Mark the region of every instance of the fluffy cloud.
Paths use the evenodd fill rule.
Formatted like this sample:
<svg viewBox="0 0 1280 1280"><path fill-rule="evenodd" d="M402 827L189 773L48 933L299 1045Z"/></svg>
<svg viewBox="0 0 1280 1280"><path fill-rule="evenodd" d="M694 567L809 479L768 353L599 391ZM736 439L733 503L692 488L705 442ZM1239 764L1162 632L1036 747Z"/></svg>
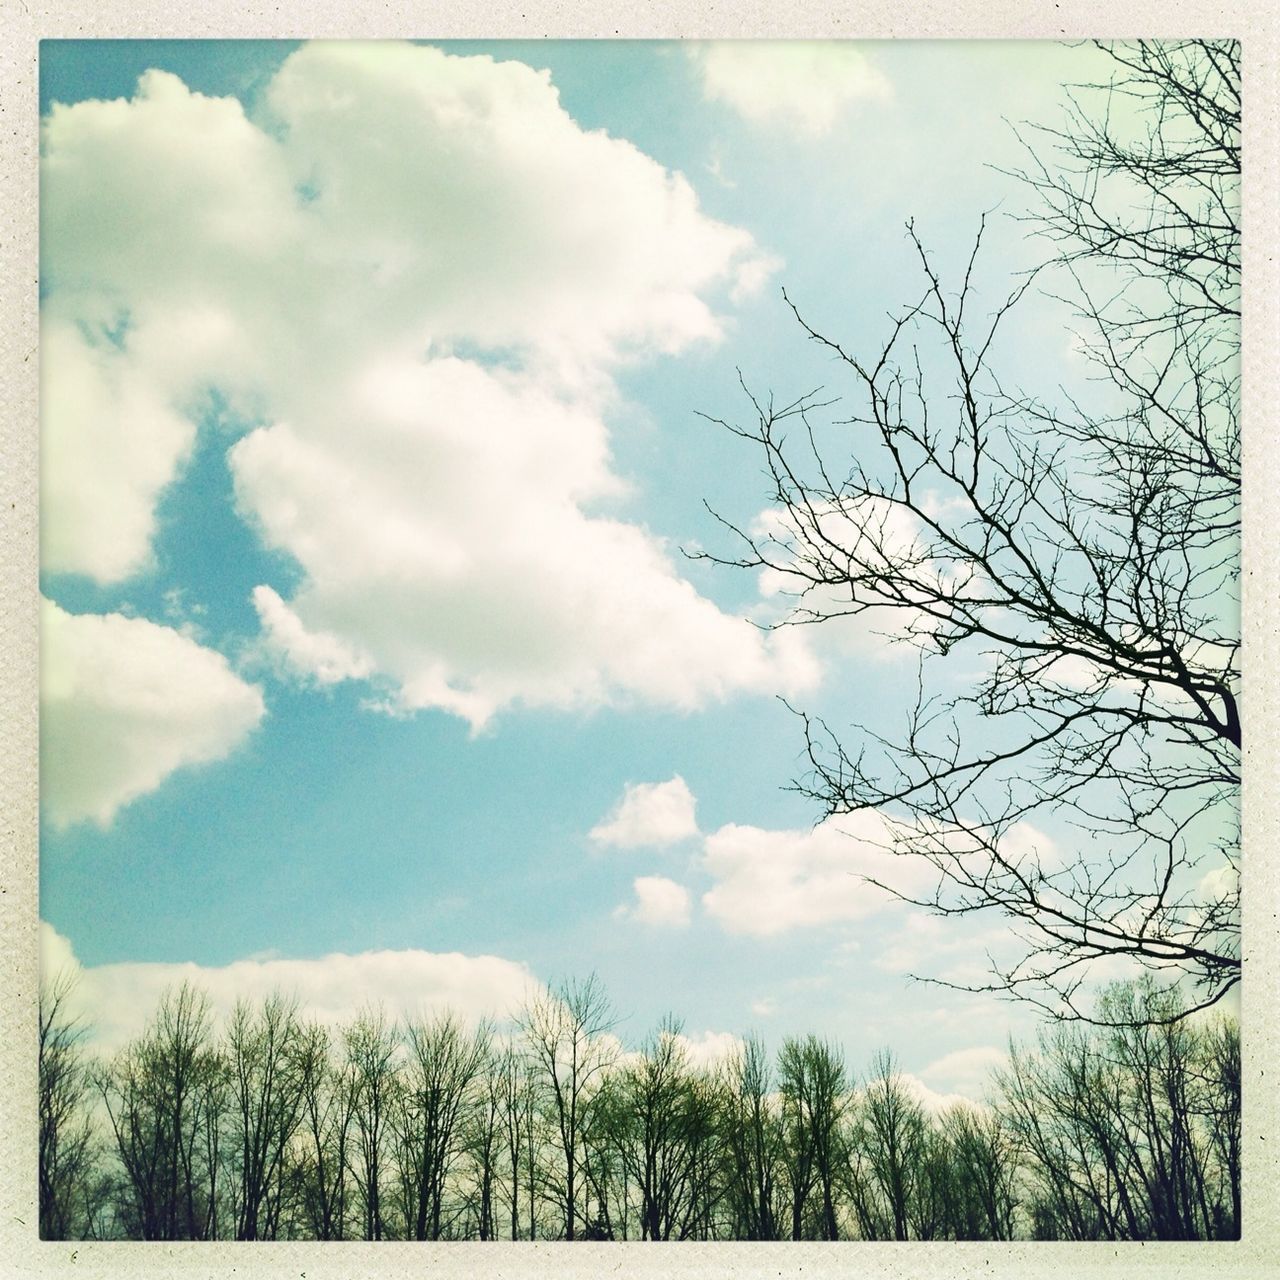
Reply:
<svg viewBox="0 0 1280 1280"><path fill-rule="evenodd" d="M682 777L675 775L668 782L628 785L620 802L609 818L591 830L588 837L599 844L624 848L665 846L698 834L695 812L696 801Z"/></svg>
<svg viewBox="0 0 1280 1280"><path fill-rule="evenodd" d="M687 709L743 689L796 690L814 682L816 668L799 636L768 638L698 595L651 532L602 510L626 498L609 462L608 423L618 362L675 352L722 335L715 297L760 285L770 265L746 232L705 217L690 186L625 142L577 127L543 71L405 44L308 45L288 58L265 92L271 131L247 119L238 101L194 95L175 76L149 71L132 100L55 107L45 125L43 151L49 378L74 370L70 390L55 404L50 565L116 579L143 564L157 496L176 473L211 389L251 428L230 454L238 506L266 543L298 561L302 581L287 599L264 583L254 595L265 637L289 668L321 681L371 679L390 708L443 708L479 725L507 704L582 708L637 699ZM109 525L120 507L129 514L112 555L94 552L91 531ZM112 482L99 491L81 482L110 456Z"/></svg>
<svg viewBox="0 0 1280 1280"><path fill-rule="evenodd" d="M669 878L651 876L637 878L632 882L636 900L634 906L622 906L616 914L649 925L664 927L679 927L688 925L691 917L691 898L688 889Z"/></svg>
<svg viewBox="0 0 1280 1280"><path fill-rule="evenodd" d="M934 1061L920 1071L921 1081L928 1087L945 1093L958 1094L976 1100L981 1099L992 1083L994 1072L1008 1065L1008 1055L1005 1050L992 1046L981 1046L951 1052Z"/></svg>
<svg viewBox="0 0 1280 1280"><path fill-rule="evenodd" d="M391 1018L428 1016L448 1008L470 1023L482 1018L505 1019L518 1012L527 996L540 988L525 966L498 957L408 950L373 951L356 954L335 953L314 959L243 959L224 966L204 966L193 963L121 963L81 967L69 942L46 923L41 923L41 980L46 983L64 974L75 979L68 1008L91 1029L93 1047L111 1052L139 1033L165 991L185 981L208 992L216 1019L225 1019L239 999L257 1001L276 991L297 999L302 1014L332 1028L343 1024L376 1000Z"/></svg>
<svg viewBox="0 0 1280 1280"><path fill-rule="evenodd" d="M980 1089L978 1095L972 1095L961 1092L941 1092L933 1088L918 1076L911 1073L900 1073L899 1082L909 1097L918 1102L925 1112L936 1116L956 1106L971 1106L980 1100Z"/></svg>
<svg viewBox="0 0 1280 1280"><path fill-rule="evenodd" d="M894 837L889 823L876 813L866 812L827 820L810 830L770 830L730 823L705 838L703 866L716 882L702 897L704 909L730 932L766 937L797 929L866 919L895 902L891 894L866 880L872 878L906 893L926 891L936 880L936 874L918 859L898 856L889 851Z"/></svg>
<svg viewBox="0 0 1280 1280"><path fill-rule="evenodd" d="M46 571L81 573L103 584L122 580L146 567L150 558L157 498L190 450L196 432L137 361L121 353L106 334L98 331L94 340L64 321L49 317L42 331L42 463L41 558Z"/></svg>
<svg viewBox="0 0 1280 1280"><path fill-rule="evenodd" d="M713 1069L740 1052L743 1046L741 1038L729 1032L708 1030L695 1037L680 1033L677 1038L691 1065L700 1069Z"/></svg>
<svg viewBox="0 0 1280 1280"><path fill-rule="evenodd" d="M1238 869L1230 864L1224 864L1204 874L1199 883L1197 893L1199 899L1204 902L1217 903L1237 897L1240 890L1240 879Z"/></svg>
<svg viewBox="0 0 1280 1280"><path fill-rule="evenodd" d="M71 614L44 600L41 617L42 806L55 827L89 819L106 826L120 807L155 788L176 769L221 759L238 746L260 721L265 710L260 690L237 677L224 657L170 628L137 618Z"/></svg>
<svg viewBox="0 0 1280 1280"><path fill-rule="evenodd" d="M885 100L890 96L890 84L856 47L844 42L778 42L743 40L690 46L689 53L700 73L704 96L710 100L723 102L753 124L772 125L817 137L831 130L852 103L867 99Z"/></svg>

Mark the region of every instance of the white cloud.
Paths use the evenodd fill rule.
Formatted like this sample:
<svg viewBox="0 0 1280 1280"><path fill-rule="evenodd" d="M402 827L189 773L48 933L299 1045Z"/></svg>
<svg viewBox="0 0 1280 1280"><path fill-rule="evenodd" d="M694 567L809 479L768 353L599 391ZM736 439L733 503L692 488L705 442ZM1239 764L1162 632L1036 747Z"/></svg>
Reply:
<svg viewBox="0 0 1280 1280"><path fill-rule="evenodd" d="M324 684L369 677L375 670L372 661L335 636L321 631L308 631L297 615L272 588L261 584L252 592L252 600L260 622L268 653L278 656L291 671Z"/></svg>
<svg viewBox="0 0 1280 1280"><path fill-rule="evenodd" d="M923 1068L919 1074L924 1084L943 1093L958 1094L974 1100L981 1100L993 1083L995 1071L1008 1066L1008 1055L1006 1050L993 1046L978 1046L954 1051L944 1055Z"/></svg>
<svg viewBox="0 0 1280 1280"><path fill-rule="evenodd" d="M621 906L615 914L649 925L661 927L683 927L689 924L691 917L691 899L689 891L683 886L665 877L637 877L632 883L636 901L633 906Z"/></svg>
<svg viewBox="0 0 1280 1280"><path fill-rule="evenodd" d="M815 566L824 575L830 572L834 548L868 570L869 577L908 577L949 594L987 595L975 564L962 566L930 554L934 544L922 519L898 503L871 494L853 499L765 509L753 520L749 534L765 551L769 565L758 573L759 602L755 613L756 621L772 624L796 614L824 619L817 645L834 656L881 659L909 651L900 644L929 645L937 633L939 621L927 612L897 603L878 603L871 592L858 592L865 607L851 608L848 589L834 583L814 587ZM927 493L921 497L927 511L939 512L946 506Z"/></svg>
<svg viewBox="0 0 1280 1280"><path fill-rule="evenodd" d="M186 981L209 993L216 1019L225 1019L239 999L258 1001L275 991L298 999L301 1014L334 1029L373 1003L380 1003L390 1018L420 1017L448 1009L470 1023L483 1018L504 1019L516 1014L538 985L525 966L495 956L429 952L415 949L371 951L357 954L334 953L313 959L247 958L218 967L188 963L120 963L80 967L67 940L42 921L40 938L42 981L64 972L77 978L68 1008L91 1029L93 1047L109 1053L139 1033L166 990Z"/></svg>
<svg viewBox="0 0 1280 1280"><path fill-rule="evenodd" d="M293 556L303 578L287 599L264 584L255 595L266 639L288 666L322 681L370 679L390 709L443 708L478 726L507 705L589 707L638 700L685 709L746 689L799 691L817 679L817 667L799 636L767 638L742 620L725 615L681 577L664 543L639 525L600 513L626 488L610 468L608 424L618 363L719 339L716 297L760 286L772 263L747 234L700 211L689 183L617 138L582 130L562 108L547 75L518 65L408 45L323 43L303 47L287 59L266 92L274 135L248 120L236 100L193 95L175 76L150 72L132 99L55 108L44 128L46 312L69 332L98 315L121 318L101 357L140 409L116 412L110 434L81 410L62 415L57 456L80 449L83 466L66 480L78 499L54 502L49 546L88 546L88 533L111 522L123 492L131 510L128 548L94 571L117 577L141 565L156 498L178 468L190 435L185 419L212 387L253 427L230 454L240 510L271 547ZM73 482L114 449L125 476L103 492ZM87 566L86 552L59 552L55 567ZM50 377L70 358L56 344L46 348Z"/></svg>
<svg viewBox="0 0 1280 1280"><path fill-rule="evenodd" d="M677 775L662 783L628 785L621 800L608 819L589 831L589 838L600 844L624 848L655 847L673 844L699 833L694 811L696 802L682 776Z"/></svg>
<svg viewBox="0 0 1280 1280"><path fill-rule="evenodd" d="M169 628L139 618L71 614L44 600L41 615L42 806L58 828L85 819L106 826L121 806L154 789L176 769L222 759L238 746L263 718L264 706L260 690L238 678L222 655Z"/></svg>
<svg viewBox="0 0 1280 1280"><path fill-rule="evenodd" d="M889 82L856 47L843 41L826 42L741 40L692 45L688 51L700 72L704 97L725 103L751 123L795 131L815 137L831 131L853 103L862 100L887 100L891 95Z"/></svg>
<svg viewBox="0 0 1280 1280"><path fill-rule="evenodd" d="M770 997L761 997L751 1002L750 1007L751 1013L758 1017L772 1017L777 1011L778 1007L776 998Z"/></svg>
<svg viewBox="0 0 1280 1280"><path fill-rule="evenodd" d="M1007 922L994 922L990 915L945 918L920 911L909 911L899 920L887 942L873 957L876 969L892 974L926 975L959 986L981 987L991 981L993 971L1007 971L1026 950L1022 940Z"/></svg>
<svg viewBox="0 0 1280 1280"><path fill-rule="evenodd" d="M741 1051L743 1044L741 1038L730 1032L706 1030L694 1038L681 1032L677 1038L685 1052L691 1067L704 1070L713 1069Z"/></svg>
<svg viewBox="0 0 1280 1280"><path fill-rule="evenodd" d="M912 1097L930 1114L939 1115L957 1105L971 1106L980 1099L960 1092L941 1092L933 1088L917 1076L910 1073L902 1073L899 1078L901 1084L908 1094Z"/></svg>
<svg viewBox="0 0 1280 1280"><path fill-rule="evenodd" d="M866 881L867 876L904 892L919 892L936 882L936 873L919 859L890 853L894 833L888 822L877 813L867 812L827 820L810 830L772 830L730 824L705 837L703 864L716 883L703 896L703 907L729 931L766 938L796 929L866 919L896 902L890 893Z"/></svg>
<svg viewBox="0 0 1280 1280"><path fill-rule="evenodd" d="M1205 874L1201 879L1198 886L1198 897L1200 901L1216 903L1229 899L1239 894L1240 881L1238 869L1227 862Z"/></svg>
<svg viewBox="0 0 1280 1280"><path fill-rule="evenodd" d="M157 498L191 449L195 428L172 407L160 386L101 334L93 342L71 324L50 318L41 329L42 565L46 571L84 574L103 584L120 581L146 567L150 559Z"/></svg>

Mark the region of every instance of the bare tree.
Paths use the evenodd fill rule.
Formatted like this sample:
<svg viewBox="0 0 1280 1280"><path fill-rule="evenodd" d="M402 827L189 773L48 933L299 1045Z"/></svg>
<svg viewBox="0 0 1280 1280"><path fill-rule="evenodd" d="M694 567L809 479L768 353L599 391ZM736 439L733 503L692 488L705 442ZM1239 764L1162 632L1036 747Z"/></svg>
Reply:
<svg viewBox="0 0 1280 1280"><path fill-rule="evenodd" d="M838 1168L844 1157L843 1125L845 1116L847 1082L843 1056L836 1047L811 1035L803 1039L787 1038L779 1054L779 1089L792 1178L792 1240L806 1238L809 1217L813 1219L811 1234L822 1240L839 1239L835 1190ZM807 1214L809 1196L815 1189L819 1198L816 1212Z"/></svg>
<svg viewBox="0 0 1280 1280"><path fill-rule="evenodd" d="M1043 1237L1078 1239L1198 1239L1238 1237L1239 1169L1229 1136L1224 1143L1217 1107L1231 1098L1230 1087L1215 1079L1235 1038L1225 1023L1215 1028L1172 1017L1178 995L1147 980L1109 987L1104 1002L1119 1005L1105 1029L1061 1025L1042 1036L1038 1051L1016 1051L1001 1081L1005 1113L1020 1144L1033 1185L1032 1230Z"/></svg>
<svg viewBox="0 0 1280 1280"><path fill-rule="evenodd" d="M472 1090L487 1061L491 1038L490 1028L483 1024L469 1034L452 1014L444 1013L427 1022L410 1022L407 1031L408 1062L402 1074L395 1112L398 1161L408 1235L417 1240L440 1239L448 1224L445 1219L446 1185L461 1150L461 1123L472 1100Z"/></svg>
<svg viewBox="0 0 1280 1280"><path fill-rule="evenodd" d="M958 1103L941 1116L941 1131L952 1172L946 1234L957 1239L1008 1240L1014 1238L1017 1203L1017 1155L1012 1133L1003 1115L996 1108L980 1108Z"/></svg>
<svg viewBox="0 0 1280 1280"><path fill-rule="evenodd" d="M518 1053L514 1044L508 1043L497 1058L492 1069L496 1072L499 1089L503 1135L507 1161L507 1202L509 1211L510 1237L513 1241L521 1238L521 1186L528 1177L528 1238L533 1240L535 1233L535 1200L533 1183L534 1153L534 1113L535 1089L529 1063Z"/></svg>
<svg viewBox="0 0 1280 1280"><path fill-rule="evenodd" d="M784 1179L785 1146L780 1104L774 1086L772 1070L763 1043L755 1036L747 1038L738 1052L730 1058L723 1071L722 1088L725 1132L724 1137L730 1172L728 1197L733 1237L750 1240L777 1240L783 1209L781 1192Z"/></svg>
<svg viewBox="0 0 1280 1280"><path fill-rule="evenodd" d="M1096 960L1114 957L1191 981L1199 1008L1221 999L1239 980L1238 802L1241 719L1239 705L1239 52L1229 41L1111 46L1118 77L1074 100L1069 128L1050 135L1060 154L1039 155L1025 177L1045 202L1034 228L1051 239L1055 258L980 319L976 263L986 224L954 289L909 227L922 278L919 298L893 317L880 350L860 356L796 316L852 383L858 402L851 415L831 422L834 400L817 391L780 407L753 397L754 421L730 428L764 453L774 516L740 530L743 554L721 561L776 573L792 590L793 610L780 624L878 623L921 654L919 693L896 739L862 729L853 744L816 717L803 716L811 773L796 784L830 815L875 809L889 822L891 848L933 867L935 889L898 895L946 916L999 912L1024 945L1020 959L995 966L987 989L1024 996L1056 1016L1096 1016L1081 995ZM1075 310L1067 329L1091 372L1076 390L1037 398L996 371L1002 337L1036 281ZM935 664L956 655L980 673L968 692L953 694Z"/></svg>
<svg viewBox="0 0 1280 1280"><path fill-rule="evenodd" d="M906 1240L918 1234L917 1183L925 1160L928 1128L922 1105L908 1092L893 1056L887 1051L878 1054L858 1102L851 1148L850 1174L860 1230L865 1238Z"/></svg>
<svg viewBox="0 0 1280 1280"><path fill-rule="evenodd" d="M625 1171L639 1193L640 1238L651 1240L690 1239L705 1221L708 1206L719 1197L718 1179L707 1174L708 1146L720 1147L709 1092L692 1068L678 1020L668 1016L648 1040L637 1059L627 1064L618 1074L611 1091L612 1111L608 1140L620 1151Z"/></svg>
<svg viewBox="0 0 1280 1280"><path fill-rule="evenodd" d="M465 1117L464 1145L471 1165L472 1196L471 1213L475 1236L484 1241L498 1239L498 1200L501 1181L502 1145L505 1134L505 1111L506 1082L502 1066L502 1055L496 1050L491 1031L484 1046L484 1060L480 1067L469 1110Z"/></svg>
<svg viewBox="0 0 1280 1280"><path fill-rule="evenodd" d="M595 975L586 980L568 981L556 989L531 998L522 1015L522 1029L548 1099L562 1163L558 1171L562 1179L557 1197L564 1216L564 1239L574 1241L582 1214L582 1189L580 1175L585 1114L600 1078L613 1058L613 1045L604 1039L613 1022L609 1000Z"/></svg>
<svg viewBox="0 0 1280 1280"><path fill-rule="evenodd" d="M312 1023L301 1030L298 1054L301 1108L300 1139L294 1168L307 1235L318 1240L340 1240L347 1237L348 1197L349 1144L355 1097L355 1080L349 1065L332 1060L330 1036L322 1026Z"/></svg>
<svg viewBox="0 0 1280 1280"><path fill-rule="evenodd" d="M598 983L569 984L535 1002L528 1019L551 1054L523 1060L518 1041L492 1053L487 1027L469 1033L447 1015L400 1035L376 1012L360 1016L336 1041L277 997L238 1009L216 1037L207 998L189 987L167 993L142 1036L90 1073L105 1102L115 1147L93 1142L83 1111L85 1079L60 1052L76 1043L53 990L43 1004L41 1227L47 1236L172 1240L249 1233L256 1203L257 1238L495 1239L508 1168L512 1235L613 1239L677 1240L810 1238L921 1239L1230 1239L1240 1226L1240 1066L1238 1029L1229 1017L1178 1018L1178 993L1149 980L1110 987L1103 997L1106 1026L1056 1025L1031 1049L1016 1049L983 1106L956 1105L939 1116L927 1112L887 1052L878 1055L865 1086L851 1091L839 1048L811 1036L784 1041L775 1064L755 1038L713 1072L693 1065L674 1019L666 1019L635 1054L618 1059Z"/></svg>
<svg viewBox="0 0 1280 1280"><path fill-rule="evenodd" d="M186 984L164 995L148 1030L95 1073L124 1175L118 1206L123 1234L147 1240L214 1239L220 1234L218 1136L226 1104L226 1064L212 1042L210 1005L206 995Z"/></svg>
<svg viewBox="0 0 1280 1280"><path fill-rule="evenodd" d="M67 1013L67 1000L74 986L71 978L59 977L39 991L38 1055L39 1191L40 1236L45 1239L70 1239L92 1234L99 1180L95 1171L96 1145L89 1109L93 1079L80 1042L81 1028Z"/></svg>
<svg viewBox="0 0 1280 1280"><path fill-rule="evenodd" d="M256 1009L241 1000L234 1009L227 1032L227 1048L236 1121L236 1161L239 1176L236 1233L238 1240L274 1239L278 1231L285 1186L286 1155L302 1116L304 1098L300 1030L296 1016L296 1003L276 994L267 997Z"/></svg>
<svg viewBox="0 0 1280 1280"><path fill-rule="evenodd" d="M344 1033L347 1069L350 1074L355 1135L350 1166L362 1202L364 1239L381 1241L388 1233L384 1176L384 1167L400 1082L397 1071L397 1039L381 1010L362 1013Z"/></svg>

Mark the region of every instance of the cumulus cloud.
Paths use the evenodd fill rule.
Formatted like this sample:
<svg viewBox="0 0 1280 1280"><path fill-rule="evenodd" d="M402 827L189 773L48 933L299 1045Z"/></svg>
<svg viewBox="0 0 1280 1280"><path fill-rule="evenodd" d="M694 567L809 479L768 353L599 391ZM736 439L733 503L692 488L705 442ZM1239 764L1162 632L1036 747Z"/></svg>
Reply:
<svg viewBox="0 0 1280 1280"><path fill-rule="evenodd" d="M655 847L673 844L699 833L694 811L696 802L682 776L677 775L662 783L628 785L620 802L608 818L589 832L589 838L599 844L623 848Z"/></svg>
<svg viewBox="0 0 1280 1280"><path fill-rule="evenodd" d="M391 709L443 708L479 726L508 704L581 708L639 700L685 709L743 690L797 690L813 683L818 670L800 637L768 638L696 593L656 535L604 510L625 500L625 486L610 467L608 424L620 362L669 354L723 335L716 299L761 286L772 265L747 232L705 216L690 185L624 141L580 128L563 109L545 71L409 45L322 43L292 53L265 91L270 130L247 118L237 100L196 95L172 74L147 72L132 99L55 107L44 125L43 156L49 378L71 368L72 385L53 406L56 471L76 449L82 462L51 484L50 564L115 579L140 567L153 527L155 502L190 447L191 419L214 389L249 430L230 453L237 505L268 546L291 555L303 572L289 596L266 583L254 594L265 638L289 669L322 682L371 680ZM91 531L111 522L120 503L130 515L118 549L96 562ZM113 451L119 476L101 492L82 482Z"/></svg>
<svg viewBox="0 0 1280 1280"><path fill-rule="evenodd" d="M636 878L633 882L635 905L619 907L617 914L623 918L630 918L644 924L662 927L681 927L689 924L691 917L691 897L688 889L669 878L651 876Z"/></svg>
<svg viewBox="0 0 1280 1280"><path fill-rule="evenodd" d="M770 125L815 137L829 132L856 101L888 99L891 95L889 82L854 45L843 42L767 41L743 40L691 45L688 51L700 74L704 97L724 103L754 125Z"/></svg>
<svg viewBox="0 0 1280 1280"><path fill-rule="evenodd" d="M866 880L872 878L906 893L924 891L936 881L936 874L919 859L897 856L890 852L894 833L888 821L873 811L832 818L809 830L769 830L730 823L705 838L703 866L716 883L701 898L705 910L729 932L767 937L802 928L863 920L895 903L892 894Z"/></svg>
<svg viewBox="0 0 1280 1280"><path fill-rule="evenodd" d="M933 1115L939 1115L957 1106L970 1106L979 1101L979 1097L956 1091L952 1092L942 1092L932 1087L918 1076L911 1073L901 1073L899 1080L906 1093L917 1101L926 1112Z"/></svg>
<svg viewBox="0 0 1280 1280"><path fill-rule="evenodd" d="M157 499L189 452L196 432L137 361L123 354L100 329L92 341L83 330L51 317L42 329L41 442L42 458L41 560L45 571L80 573L104 584L120 581L146 567L150 561Z"/></svg>
<svg viewBox="0 0 1280 1280"><path fill-rule="evenodd" d="M107 826L121 806L152 790L177 769L219 760L234 750L261 721L265 708L260 690L235 675L224 657L173 629L138 618L71 614L44 600L41 616L42 807L57 828L87 819Z"/></svg>
<svg viewBox="0 0 1280 1280"><path fill-rule="evenodd" d="M1198 897L1202 902L1218 903L1232 899L1238 896L1240 888L1240 879L1238 869L1233 865L1225 863L1204 874L1198 885Z"/></svg>
<svg viewBox="0 0 1280 1280"><path fill-rule="evenodd" d="M742 1051L743 1040L731 1032L706 1030L696 1037L681 1033L677 1037L691 1065L698 1069L713 1069Z"/></svg>
<svg viewBox="0 0 1280 1280"><path fill-rule="evenodd" d="M430 952L416 949L370 951L357 954L334 953L312 959L250 958L215 967L189 963L119 963L81 967L68 940L42 921L40 935L42 983L64 975L75 980L68 1007L87 1026L93 1047L109 1053L139 1033L165 991L187 981L209 994L216 1020L226 1019L238 1000L258 1001L276 991L298 1000L301 1014L333 1029L350 1020L375 999L391 1018L417 1018L450 1009L466 1022L510 1018L539 986L525 966L496 956Z"/></svg>
<svg viewBox="0 0 1280 1280"><path fill-rule="evenodd" d="M993 1081L994 1073L1008 1065L1008 1055L1006 1050L993 1046L979 1046L954 1051L944 1055L924 1068L918 1073L923 1084L944 1094L958 1094L976 1100L981 1100Z"/></svg>

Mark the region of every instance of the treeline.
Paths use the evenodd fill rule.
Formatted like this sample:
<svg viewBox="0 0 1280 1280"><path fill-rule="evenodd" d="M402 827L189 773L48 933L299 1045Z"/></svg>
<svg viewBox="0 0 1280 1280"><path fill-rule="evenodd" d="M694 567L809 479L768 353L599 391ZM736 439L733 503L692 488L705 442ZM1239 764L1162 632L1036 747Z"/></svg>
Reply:
<svg viewBox="0 0 1280 1280"><path fill-rule="evenodd" d="M593 978L533 999L509 1035L446 1015L399 1025L368 1011L337 1031L308 1021L281 995L238 1007L219 1031L207 996L185 984L164 996L142 1036L109 1058L95 1057L66 1013L66 988L45 994L40 1009L39 1194L42 1237L165 1240L368 1239L827 1240L1236 1238L1240 1222L1240 1055L1235 1021L1179 1021L1176 997L1147 983L1114 986L1103 1007L1113 1026L1062 1025L1047 1031L991 1079L987 1102L931 1112L885 1051L857 1075L838 1046L812 1036L785 1040L775 1057L755 1038L715 1066L696 1065L675 1021L662 1024L636 1052L621 1051L603 990Z"/></svg>

